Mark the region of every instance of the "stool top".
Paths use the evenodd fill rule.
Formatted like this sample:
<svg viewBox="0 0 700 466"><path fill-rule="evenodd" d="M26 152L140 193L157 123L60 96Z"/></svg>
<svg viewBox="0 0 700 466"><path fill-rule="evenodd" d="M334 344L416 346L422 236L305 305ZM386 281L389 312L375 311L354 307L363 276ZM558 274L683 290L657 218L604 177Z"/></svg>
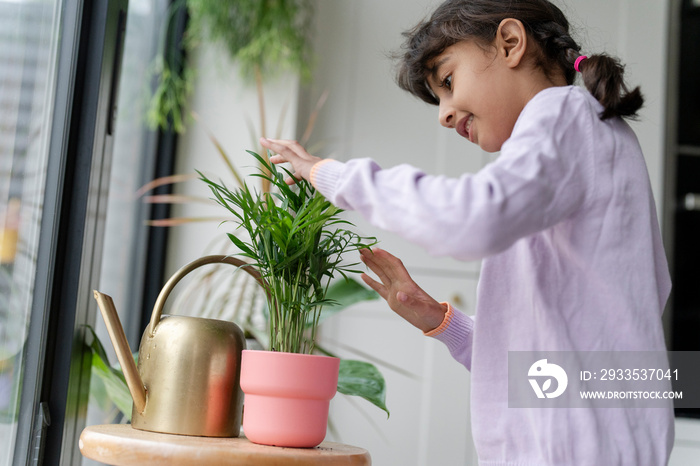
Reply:
<svg viewBox="0 0 700 466"><path fill-rule="evenodd" d="M363 466L371 464L370 455L365 449L333 442L324 442L314 448L292 448L267 446L255 444L244 438L220 438L187 436L150 432L135 429L125 424L112 424L90 426L85 428L80 436L79 445L82 456L115 466L128 465L170 466L183 465L235 465L276 466L299 465L309 466L332 465Z"/></svg>

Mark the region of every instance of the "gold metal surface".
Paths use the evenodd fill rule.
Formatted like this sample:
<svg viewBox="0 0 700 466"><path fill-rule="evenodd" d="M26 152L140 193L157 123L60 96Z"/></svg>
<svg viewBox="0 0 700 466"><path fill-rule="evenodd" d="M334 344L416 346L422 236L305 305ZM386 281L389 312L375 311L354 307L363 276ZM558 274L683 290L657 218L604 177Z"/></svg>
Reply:
<svg viewBox="0 0 700 466"><path fill-rule="evenodd" d="M123 371L125 378L133 399L135 409L142 413L145 409L146 405L146 390L140 377L129 345L112 299L111 297L94 290L93 292L106 324L109 336L115 348L118 360Z"/></svg>
<svg viewBox="0 0 700 466"><path fill-rule="evenodd" d="M103 315L134 401L131 423L134 428L157 432L216 437L236 437L240 430L243 396L240 386L240 369L241 353L245 346L244 334L234 322L183 316L161 316L164 304L173 288L186 274L203 265L224 262L241 268L245 263L229 256L216 255L202 257L185 266L173 275L161 291L154 307L150 323L143 333L139 350L138 369L134 365L130 350L111 298L96 291L95 296ZM258 274L248 266L242 269L262 283Z"/></svg>

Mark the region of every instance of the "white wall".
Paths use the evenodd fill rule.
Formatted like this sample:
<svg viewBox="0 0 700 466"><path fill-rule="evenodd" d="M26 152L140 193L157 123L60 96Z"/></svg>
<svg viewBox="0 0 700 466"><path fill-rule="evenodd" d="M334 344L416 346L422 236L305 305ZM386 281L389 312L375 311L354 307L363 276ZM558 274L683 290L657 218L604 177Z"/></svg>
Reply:
<svg viewBox="0 0 700 466"><path fill-rule="evenodd" d="M674 446L668 466L694 466L700 463L700 422L696 419L676 418L676 437Z"/></svg>

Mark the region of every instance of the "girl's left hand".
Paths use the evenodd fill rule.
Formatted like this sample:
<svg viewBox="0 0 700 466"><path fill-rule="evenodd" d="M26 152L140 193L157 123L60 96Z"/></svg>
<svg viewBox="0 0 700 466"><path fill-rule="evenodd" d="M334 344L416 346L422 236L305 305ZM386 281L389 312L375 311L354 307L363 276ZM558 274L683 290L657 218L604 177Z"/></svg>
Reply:
<svg viewBox="0 0 700 466"><path fill-rule="evenodd" d="M361 277L365 283L380 294L387 302L390 308L407 321L424 332L428 332L440 326L443 321L447 308L430 296L414 282L401 260L386 251L379 248L374 248L370 250L361 248L360 253L362 262L377 275L380 281L376 281L364 272Z"/></svg>
<svg viewBox="0 0 700 466"><path fill-rule="evenodd" d="M311 167L323 159L310 155L298 142L290 140L278 140L274 139L260 138L261 145L277 154L270 158L270 162L276 164L288 162L292 165L292 172L295 179L289 178L285 180L287 184L293 184L302 178L310 181Z"/></svg>

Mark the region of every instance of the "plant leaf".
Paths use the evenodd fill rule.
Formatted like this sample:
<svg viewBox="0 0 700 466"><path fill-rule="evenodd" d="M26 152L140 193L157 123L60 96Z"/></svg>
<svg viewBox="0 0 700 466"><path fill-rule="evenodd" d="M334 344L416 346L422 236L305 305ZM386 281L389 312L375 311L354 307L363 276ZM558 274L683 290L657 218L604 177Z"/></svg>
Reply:
<svg viewBox="0 0 700 466"><path fill-rule="evenodd" d="M330 284L326 294L326 298L333 301L333 304L326 306L338 311L346 308L358 302L370 300L376 300L380 297L377 292L362 285L358 281L351 279L337 280Z"/></svg>
<svg viewBox="0 0 700 466"><path fill-rule="evenodd" d="M386 412L388 418L390 414L386 406L386 388L385 381L381 373L374 365L362 361L341 359L340 365L337 391L347 395L360 396Z"/></svg>
<svg viewBox="0 0 700 466"><path fill-rule="evenodd" d="M86 326L93 338L89 347L92 352L92 373L98 376L103 383L108 397L124 415L127 419L131 418L132 407L133 401L121 369L113 367L109 365L108 358L103 346L97 335L92 327ZM91 394L100 404L104 404L104 393L97 390ZM136 352L133 357L137 360Z"/></svg>
<svg viewBox="0 0 700 466"><path fill-rule="evenodd" d="M92 357L92 372L103 382L106 393L109 398L124 415L127 419L131 418L133 400L123 377L121 370L110 367L105 362L97 353L93 352ZM95 399L99 398L99 393L93 393ZM101 404L104 400L99 400Z"/></svg>
<svg viewBox="0 0 700 466"><path fill-rule="evenodd" d="M196 179L198 177L193 174L181 174L179 175L174 175L157 178L153 180L139 188L135 194L136 199L137 198L142 196L146 193L156 188L161 186L183 182Z"/></svg>

